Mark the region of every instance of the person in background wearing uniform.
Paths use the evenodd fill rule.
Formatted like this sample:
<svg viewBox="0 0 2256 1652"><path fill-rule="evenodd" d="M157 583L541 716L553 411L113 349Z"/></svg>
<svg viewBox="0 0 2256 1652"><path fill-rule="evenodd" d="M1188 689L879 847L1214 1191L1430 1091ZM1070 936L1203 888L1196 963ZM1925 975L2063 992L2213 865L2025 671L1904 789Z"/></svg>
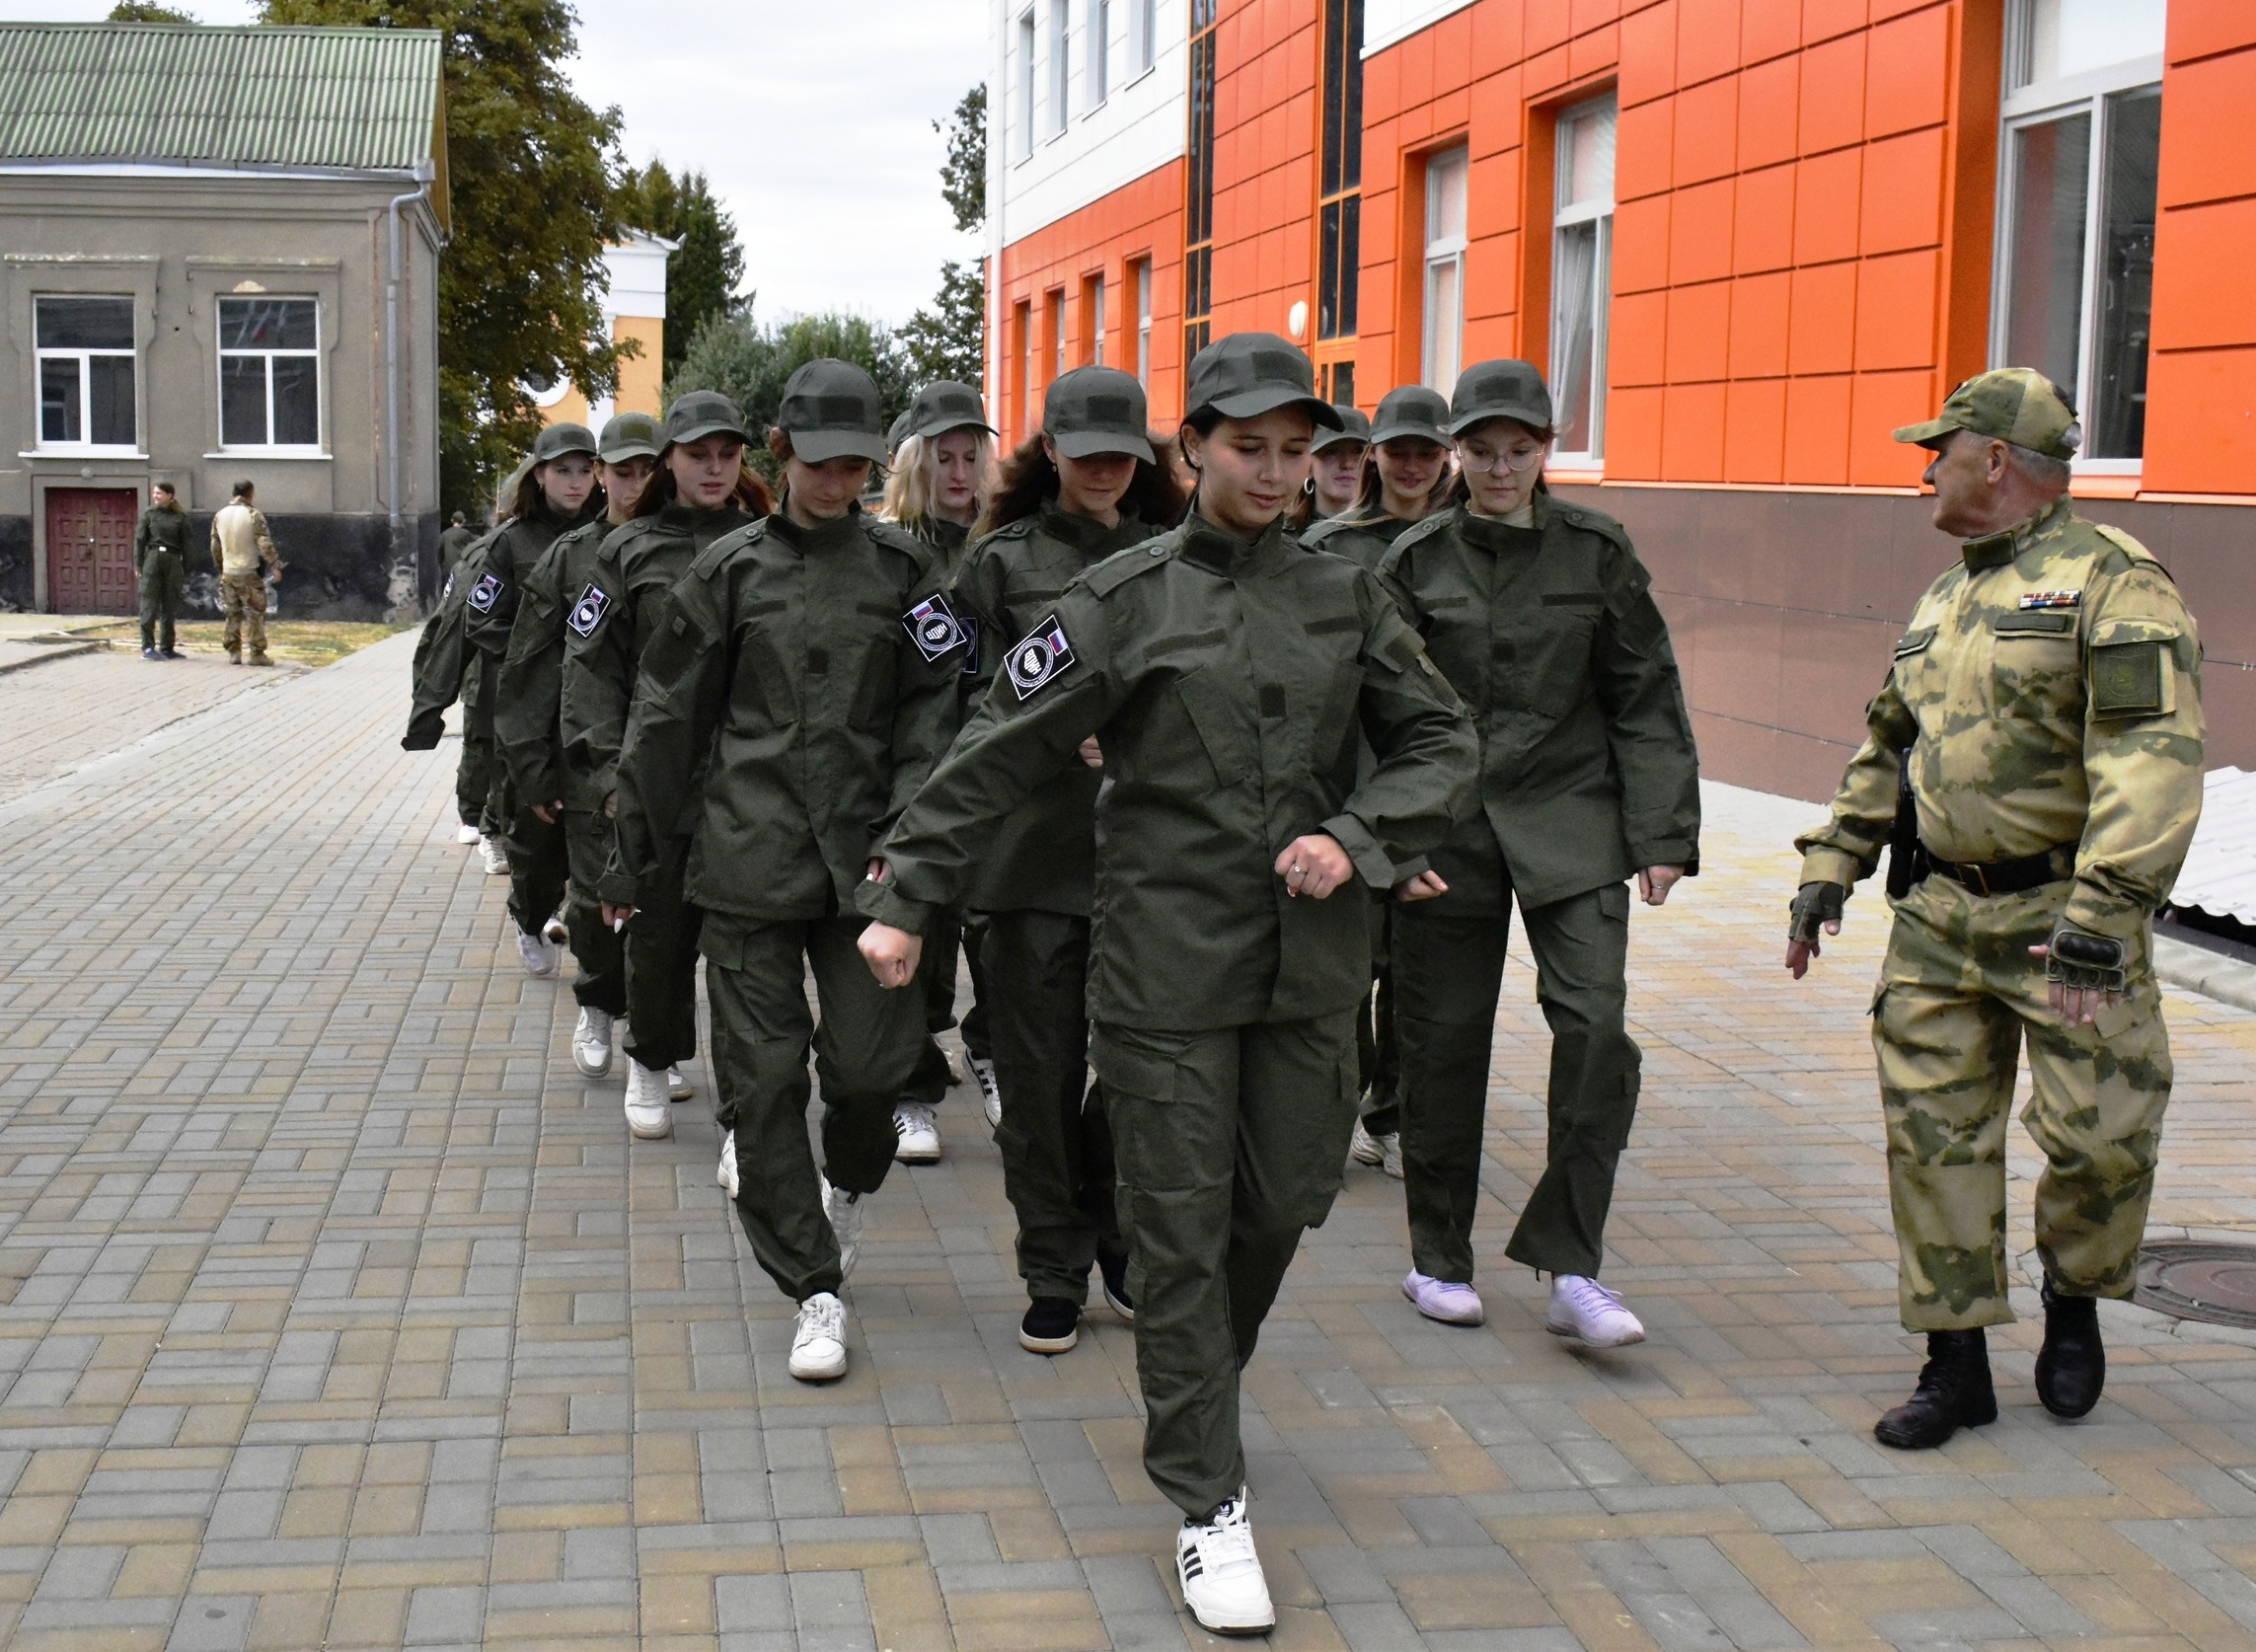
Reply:
<svg viewBox="0 0 2256 1652"><path fill-rule="evenodd" d="M1354 1013L1371 981L1364 898L1326 899L1354 881L1381 888L1420 878L1473 779L1474 739L1463 708L1374 576L1344 559L1306 554L1282 524L1307 481L1314 430L1337 423L1301 350L1269 334L1236 334L1203 348L1191 364L1181 446L1200 488L1184 525L1082 573L1011 649L995 688L888 839L860 903L873 921L860 943L873 973L890 988L912 980L931 914L964 898L998 829L1093 735L1101 750L1089 997L1092 1063L1104 1092L1118 1163L1119 1217L1131 1240L1137 1368L1148 1414L1144 1461L1154 1483L1185 1513L1175 1543L1183 1595L1208 1629L1258 1633L1275 1619L1247 1518L1239 1381L1304 1229L1323 1221L1339 1188L1356 1102ZM1378 759L1358 784L1358 732Z"/></svg>
<svg viewBox="0 0 2256 1652"><path fill-rule="evenodd" d="M564 827L568 886L564 920L578 971L572 988L579 1012L571 1045L575 1065L588 1078L604 1078L611 1066L615 1019L627 1011L622 937L602 920L596 888L609 857L612 835L602 798L587 777L568 771L563 761L560 718L564 643L568 629L591 623L595 603L585 597L593 562L604 537L627 520L655 467L658 423L648 413L627 413L608 419L597 441L597 479L605 503L605 515L560 534L520 581L520 603L501 666L495 736L515 793L545 825Z"/></svg>
<svg viewBox="0 0 2256 1652"><path fill-rule="evenodd" d="M861 512L857 498L885 448L878 389L860 366L818 357L788 379L770 447L785 468L785 497L775 513L707 547L676 585L642 664L618 772L617 858L602 886L607 904L630 912L679 837L692 835L685 894L699 912L732 1201L759 1264L799 1307L789 1368L802 1382L833 1381L847 1371L846 1314L839 1294L859 1255L864 1199L881 1185L894 1160L893 1106L914 1074L927 1037L922 996L883 993L859 960L853 899L892 819L952 734L964 638L940 592L940 563L917 537ZM819 1172L807 1142L810 1045L821 1079L823 1163ZM806 1002L810 969L821 1010L818 1027Z"/></svg>
<svg viewBox="0 0 2256 1652"><path fill-rule="evenodd" d="M189 521L178 503L176 489L171 482L159 481L152 484L150 506L141 513L136 528L134 543L142 656L151 660L177 660L182 657L175 646L178 609L186 578Z"/></svg>
<svg viewBox="0 0 2256 1652"><path fill-rule="evenodd" d="M1602 1348L1641 1341L1644 1327L1598 1279L1618 1158L1629 1137L1639 1091L1641 1053L1624 1028L1630 875L1647 905L1660 906L1680 877L1696 871L1699 805L1695 747L1667 629L1627 533L1609 515L1558 500L1541 486L1553 407L1540 373L1526 361L1488 360L1465 369L1448 409L1466 499L1399 534L1381 566L1442 669L1469 705L1481 738L1478 804L1432 860L1449 890L1431 903L1395 912L1393 969L1401 1068L1402 1153L1413 1264L1402 1288L1424 1316L1447 1323L1481 1323L1472 1249L1493 1031L1514 901L1538 968L1537 996L1551 1034L1546 1162L1506 1246L1506 1255L1552 1277L1546 1328Z"/></svg>
<svg viewBox="0 0 2256 1652"><path fill-rule="evenodd" d="M466 525L465 513L458 510L451 513L449 525L440 535L438 548L442 576L451 576L459 565L463 556L481 535Z"/></svg>
<svg viewBox="0 0 2256 1652"><path fill-rule="evenodd" d="M718 392L695 391L678 396L666 412L657 465L628 523L604 537L565 629L560 721L567 783L598 799L607 818L616 813L617 766L643 656L666 618L665 599L696 557L716 540L770 511L770 494L744 458L749 438L741 410ZM672 1133L670 1104L692 1094L678 1065L697 1053L696 977L701 914L682 894L703 771L702 760L683 781L688 793L672 805L680 829L657 843L653 864L637 871L635 901L615 903L596 883L604 923L624 927L629 1070L623 1108L631 1136L660 1140ZM618 858L615 842L605 869Z"/></svg>
<svg viewBox="0 0 2256 1652"><path fill-rule="evenodd" d="M986 928L983 957L994 998L989 1016L1002 1103L997 1142L1017 1226L1016 1260L1029 1297L1018 1339L1027 1351L1052 1356L1075 1347L1093 1262L1107 1302L1123 1318L1134 1319L1124 1241L1115 1216L1113 1154L1100 1087L1089 1082L1087 990L1095 869L1095 810L1103 761L1093 739L1076 761L1045 781L1002 824L976 869L964 901ZM1014 453L974 547L948 590L958 618L983 640L975 684L989 690L1005 657L1053 610L1068 583L1105 559L1173 525L1184 503L1148 439L1146 395L1133 375L1093 365L1063 373L1046 390L1041 430Z"/></svg>
<svg viewBox="0 0 2256 1652"><path fill-rule="evenodd" d="M466 713L492 734L498 755L504 681L501 668L520 604L520 583L559 536L591 521L600 521L605 503L596 483L596 441L583 424L564 422L544 428L505 511L506 520L486 546L481 569L466 594L465 638L478 653L480 665L476 705ZM554 974L565 927L556 918L565 893L566 852L562 824L535 812L506 764L497 764L489 817L498 820L511 883L508 908L517 926L517 949L525 970L538 978Z"/></svg>
<svg viewBox="0 0 2256 1652"><path fill-rule="evenodd" d="M1896 1449L1929 1448L1997 1416L1984 1327L2012 1322L2005 1249L2006 1127L2021 1044L2028 1048L2032 1094L2021 1120L2046 1156L2033 1211L2046 1329L2034 1373L2038 1398L2056 1417L2080 1418L2098 1402L2106 1371L2095 1301L2132 1295L2173 1071L2151 952L2151 917L2169 894L2201 814L2205 737L2197 629L2168 573L2128 534L2081 519L2067 493L2079 431L2067 396L2036 371L2007 367L1961 383L1935 419L1894 433L1934 453L1922 479L1934 489L1933 526L1963 543L1958 560L1919 598L1825 826L1796 840L1804 858L1784 960L1796 979L1840 926L1846 895L1889 846L1893 926L1872 1011L1905 1328L1926 1333L1927 1359L1910 1398L1878 1419L1875 1437Z"/></svg>
<svg viewBox="0 0 2256 1652"><path fill-rule="evenodd" d="M474 652L464 638L465 598L482 566L485 547L475 544L448 577L434 611L421 628L413 661L411 717L401 745L406 750L433 750L443 738L445 710L460 698L465 700L464 752L457 769L457 804L461 827L457 842L475 846L483 842L478 823L484 808L489 777L483 767L474 763L465 685L467 676L475 669Z"/></svg>
<svg viewBox="0 0 2256 1652"><path fill-rule="evenodd" d="M938 380L920 390L912 407L897 418L888 439L892 451L879 515L923 539L936 552L946 578L963 560L970 530L995 483L994 429L986 420L983 399L972 386ZM896 1158L903 1163L936 1163L942 1154L935 1111L951 1079L949 1064L937 1042L937 1034L955 1024L956 955L959 945L971 972L975 1003L962 1021L965 1058L985 1096L993 1094L994 1079L986 1030L987 999L983 989L979 934L951 914L935 938L934 959L927 977L928 1044L908 1095L895 1107ZM968 694L980 650L967 633L962 688Z"/></svg>
<svg viewBox="0 0 2256 1652"><path fill-rule="evenodd" d="M1372 426L1370 419L1355 407L1333 404L1342 423L1339 429L1319 428L1315 447L1311 480L1295 527L1303 532L1309 525L1346 513L1357 503Z"/></svg>
<svg viewBox="0 0 2256 1652"><path fill-rule="evenodd" d="M1446 507L1458 486L1447 433L1448 404L1438 393L1421 385L1395 389L1381 401L1355 492L1344 512L1303 530L1303 542L1311 548L1347 556L1376 572L1388 550L1406 528ZM1399 1063L1391 967L1393 907L1382 891L1374 902L1372 917L1375 979L1371 999L1359 1022L1359 1052L1364 1100L1349 1148L1350 1158L1398 1180L1404 1175L1399 1140Z"/></svg>
<svg viewBox="0 0 2256 1652"><path fill-rule="evenodd" d="M247 480L234 484L229 504L215 514L210 535L211 556L221 583L225 614L223 645L232 663L241 664L247 637L252 666L270 666L264 623L267 577L278 579L282 566L263 516L255 506L255 486Z"/></svg>

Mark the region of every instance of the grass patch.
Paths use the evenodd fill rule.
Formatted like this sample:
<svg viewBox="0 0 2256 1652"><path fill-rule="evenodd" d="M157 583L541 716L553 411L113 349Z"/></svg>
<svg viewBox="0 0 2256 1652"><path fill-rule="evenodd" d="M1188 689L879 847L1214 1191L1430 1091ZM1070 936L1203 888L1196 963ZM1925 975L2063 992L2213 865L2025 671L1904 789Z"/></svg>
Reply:
<svg viewBox="0 0 2256 1652"><path fill-rule="evenodd" d="M407 629L404 624L268 620L266 627L269 656L312 667L324 666ZM224 621L184 621L177 626L177 647L184 653L223 656ZM80 634L138 649L139 630L137 621L124 620Z"/></svg>

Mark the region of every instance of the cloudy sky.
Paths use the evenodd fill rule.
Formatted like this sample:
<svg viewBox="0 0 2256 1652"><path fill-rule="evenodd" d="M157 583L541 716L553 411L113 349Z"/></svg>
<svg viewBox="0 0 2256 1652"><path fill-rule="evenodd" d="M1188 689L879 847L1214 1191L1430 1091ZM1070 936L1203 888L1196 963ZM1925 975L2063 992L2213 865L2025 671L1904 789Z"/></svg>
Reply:
<svg viewBox="0 0 2256 1652"><path fill-rule="evenodd" d="M943 141L932 128L987 71L986 6L973 0L580 0L580 55L571 68L583 98L621 109L625 152L637 165L656 156L674 168L703 167L737 224L761 314L842 307L901 322L937 289L940 262L974 253L973 239L957 235L938 188ZM0 0L0 19L99 19L109 11L109 0ZM252 22L252 0L170 0L206 23Z"/></svg>

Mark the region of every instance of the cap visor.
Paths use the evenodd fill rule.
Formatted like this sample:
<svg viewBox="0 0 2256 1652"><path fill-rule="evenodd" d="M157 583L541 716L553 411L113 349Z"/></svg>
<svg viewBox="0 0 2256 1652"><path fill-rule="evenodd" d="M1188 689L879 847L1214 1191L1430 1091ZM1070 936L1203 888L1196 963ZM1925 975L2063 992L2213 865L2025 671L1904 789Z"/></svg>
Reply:
<svg viewBox="0 0 2256 1652"><path fill-rule="evenodd" d="M1226 417L1241 419L1255 417L1281 408L1297 406L1307 409L1315 424L1331 429L1344 429L1344 421L1331 404L1308 394L1271 387L1259 388L1217 400L1211 406Z"/></svg>
<svg viewBox="0 0 2256 1652"><path fill-rule="evenodd" d="M648 443L638 441L598 450L598 458L606 464L617 464L633 458L655 458L659 451L657 447Z"/></svg>
<svg viewBox="0 0 2256 1652"><path fill-rule="evenodd" d="M909 433L926 440L931 440L958 429L970 429L983 431L990 435L999 436L1000 432L993 426L975 418L949 418L936 421L916 428Z"/></svg>
<svg viewBox="0 0 2256 1652"><path fill-rule="evenodd" d="M884 437L881 433L847 430L814 430L810 431L787 431L794 457L808 463L822 463L838 457L860 457L878 464L886 463L888 456Z"/></svg>
<svg viewBox="0 0 2256 1652"><path fill-rule="evenodd" d="M1141 436L1114 432L1085 431L1055 435L1051 438L1059 452L1070 458L1081 459L1108 455L1130 456L1149 463L1157 463L1157 457L1148 440Z"/></svg>
<svg viewBox="0 0 2256 1652"><path fill-rule="evenodd" d="M1367 444L1375 438L1363 436L1346 428L1344 423L1336 430L1326 430L1319 433L1311 446L1311 452L1320 451L1337 444L1350 441Z"/></svg>
<svg viewBox="0 0 2256 1652"><path fill-rule="evenodd" d="M722 421L715 421L693 426L686 431L666 438L666 445L680 445L717 434L726 434L748 445L751 441L750 435L738 426Z"/></svg>
<svg viewBox="0 0 2256 1652"><path fill-rule="evenodd" d="M1534 432L1540 432L1548 427L1549 419L1542 411L1519 405L1501 404L1478 409L1449 424L1447 430L1451 437L1459 436L1480 423L1499 418L1508 419L1521 424Z"/></svg>
<svg viewBox="0 0 2256 1652"><path fill-rule="evenodd" d="M1893 432L1893 439L1898 443L1924 444L1952 431L1964 427L1954 420L1936 418L1917 424L1897 428Z"/></svg>
<svg viewBox="0 0 2256 1652"><path fill-rule="evenodd" d="M1435 425L1396 423L1375 428L1369 439L1374 445L1403 436L1422 438L1441 446L1449 445L1450 434Z"/></svg>

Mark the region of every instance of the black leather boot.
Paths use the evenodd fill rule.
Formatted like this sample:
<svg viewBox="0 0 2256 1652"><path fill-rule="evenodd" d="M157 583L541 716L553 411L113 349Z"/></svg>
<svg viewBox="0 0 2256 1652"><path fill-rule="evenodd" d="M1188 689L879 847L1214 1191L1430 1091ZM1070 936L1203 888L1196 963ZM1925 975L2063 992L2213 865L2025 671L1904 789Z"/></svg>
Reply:
<svg viewBox="0 0 2256 1652"><path fill-rule="evenodd" d="M2055 1416L2070 1419L2079 1418L2091 1411L2102 1393L2105 1377L2105 1354L2093 1298L2058 1295L2048 1277L2040 1290L2046 1315L2045 1337L2035 1365L2035 1388L2043 1405Z"/></svg>
<svg viewBox="0 0 2256 1652"><path fill-rule="evenodd" d="M1905 1451L1938 1447L1960 1428L1994 1422L1997 1412L1988 1360L1985 1330L1977 1329L1928 1332L1928 1357L1913 1394L1902 1404L1885 1413L1874 1426L1874 1435L1882 1444Z"/></svg>

